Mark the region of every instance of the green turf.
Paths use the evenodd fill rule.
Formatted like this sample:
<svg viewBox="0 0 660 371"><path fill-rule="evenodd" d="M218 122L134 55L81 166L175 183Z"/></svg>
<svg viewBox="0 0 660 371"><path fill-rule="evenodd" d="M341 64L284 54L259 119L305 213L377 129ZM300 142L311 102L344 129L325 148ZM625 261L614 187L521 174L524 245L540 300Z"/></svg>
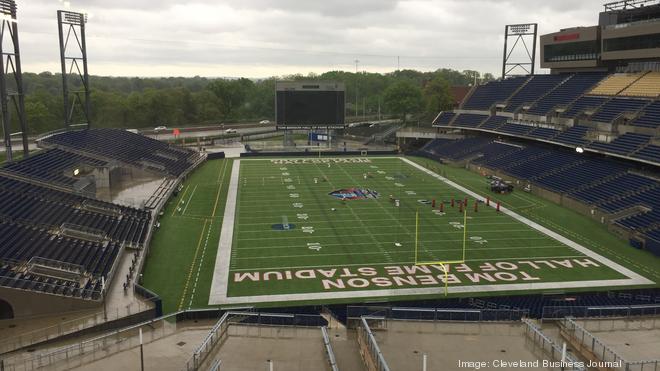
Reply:
<svg viewBox="0 0 660 371"><path fill-rule="evenodd" d="M368 268L361 272L380 277L385 275L384 267L406 265L411 267L415 260L415 214L420 211L418 260L456 260L462 256L463 230L449 223L463 223L463 215L446 203L444 216L435 215L429 206L417 201L423 199L449 202L450 198L463 199L462 193L396 159L371 158L371 163L321 165L317 164L274 164L270 159L242 160L241 165L237 213L230 275L303 270L307 268L327 269L348 268L347 274L356 274L349 269ZM161 220L161 229L154 235L143 283L163 297L166 313L180 308L207 306L231 165L230 159L206 163L187 180L180 195L170 201ZM491 195L516 212L569 238L657 282L660 260L645 252L636 250L607 232L605 227L594 221L533 195L518 191L506 196ZM582 254L506 216L480 205L479 211L475 213L470 199L468 237L478 237L489 242L480 244L473 239L467 244L466 264L478 271L481 264L491 261L517 261L530 258L580 259ZM323 292L320 279L275 280L276 273L270 273L270 280L230 282L229 297L274 294ZM597 268L543 269L529 273L543 282L554 282L624 278L621 274L602 266ZM413 160L482 195L489 194L484 178L467 170L443 165L424 159ZM331 191L353 187L375 190L380 194L379 198L344 202L329 195ZM290 230L274 230L273 225L282 223L284 215L295 227ZM401 199L401 208L394 207L388 195ZM385 288L372 283L363 290ZM304 204L301 209L294 207L297 202ZM312 233L302 227L314 227ZM472 295L487 295L493 293L483 292ZM292 301L275 305L290 305ZM364 180L364 173L372 173Z"/></svg>
<svg viewBox="0 0 660 371"><path fill-rule="evenodd" d="M218 243L219 234L224 210L231 166L231 159L207 161L184 183L184 187L178 196L172 198L163 212L160 229L153 236L142 283L163 298L165 313L184 308L194 308L207 306Z"/></svg>

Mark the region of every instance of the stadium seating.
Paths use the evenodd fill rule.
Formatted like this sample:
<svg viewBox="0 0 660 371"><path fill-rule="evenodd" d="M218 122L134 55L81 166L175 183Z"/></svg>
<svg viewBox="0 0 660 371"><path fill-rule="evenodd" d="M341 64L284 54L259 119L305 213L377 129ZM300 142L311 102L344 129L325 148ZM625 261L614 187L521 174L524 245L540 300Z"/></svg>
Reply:
<svg viewBox="0 0 660 371"><path fill-rule="evenodd" d="M71 186L79 180L78 176L74 173L74 169L82 169L87 167L94 168L107 166L107 162L82 155L69 153L58 149L53 149L40 152L20 161L8 163L2 169L28 177L48 182L58 183L67 186Z"/></svg>
<svg viewBox="0 0 660 371"><path fill-rule="evenodd" d="M560 131L555 129L539 127L538 127L527 133L528 138L529 137L547 140L551 140L560 133Z"/></svg>
<svg viewBox="0 0 660 371"><path fill-rule="evenodd" d="M608 98L587 96L582 96L573 103L566 111L561 114L561 117L570 118L574 118L588 110L592 110L594 112L608 100Z"/></svg>
<svg viewBox="0 0 660 371"><path fill-rule="evenodd" d="M637 174L627 173L623 173L618 176L613 177L605 181L570 193L571 196L587 203L595 205L635 192L655 187L658 185L656 180Z"/></svg>
<svg viewBox="0 0 660 371"><path fill-rule="evenodd" d="M73 297L96 300L100 298L101 277L107 277L120 251L120 244L113 242L94 242L62 236L41 228L0 221L0 281L0 286L36 291ZM66 279L35 273L29 269L19 269L20 265L24 266L35 257L61 263L84 267L79 279Z"/></svg>
<svg viewBox="0 0 660 371"><path fill-rule="evenodd" d="M642 146L648 143L651 137L648 135L632 133L627 133L618 137L609 143L595 142L588 144L588 148L599 150L612 153L627 155L637 150Z"/></svg>
<svg viewBox="0 0 660 371"><path fill-rule="evenodd" d="M629 87L623 90L619 95L626 96L634 96L649 97L654 98L660 96L660 72L649 72L641 78L635 82Z"/></svg>
<svg viewBox="0 0 660 371"><path fill-rule="evenodd" d="M636 113L643 107L651 102L647 100L626 98L614 98L602 105L596 113L589 118L593 121L604 122L611 122L624 113Z"/></svg>
<svg viewBox="0 0 660 371"><path fill-rule="evenodd" d="M577 145L575 146L583 145L589 141L584 137L588 129L587 127L583 126L576 125L571 127L555 136L553 139L554 141L571 145Z"/></svg>
<svg viewBox="0 0 660 371"><path fill-rule="evenodd" d="M515 112L525 104L533 104L533 102L553 89L559 84L566 80L570 75L534 75L515 95L510 98L505 109L508 112Z"/></svg>
<svg viewBox="0 0 660 371"><path fill-rule="evenodd" d="M455 119L452 126L465 127L473 127L471 128L477 127L489 117L487 115L473 114L459 114Z"/></svg>
<svg viewBox="0 0 660 371"><path fill-rule="evenodd" d="M636 81L642 77L645 73L619 73L617 74L613 74L609 76L598 84L589 94L596 95L616 95L623 91Z"/></svg>
<svg viewBox="0 0 660 371"><path fill-rule="evenodd" d="M449 125L451 121L455 116L456 115L452 112L441 112L436 118L433 123L433 125L438 126L445 126Z"/></svg>
<svg viewBox="0 0 660 371"><path fill-rule="evenodd" d="M69 131L47 137L41 141L42 145L63 148L69 148L76 152L83 152L93 156L119 161L176 177L188 170L198 161L201 155L195 151L188 149L171 146L166 143L120 129L112 129L100 128L75 131Z"/></svg>
<svg viewBox="0 0 660 371"><path fill-rule="evenodd" d="M36 291L79 298L96 300L100 298L101 276L109 279L108 275L123 246L141 248L146 241L151 216L149 212L86 198L72 193L55 190L0 175L0 286ZM79 267L77 271L78 278L74 280L55 277L51 274L41 274L37 271L24 269L33 259L48 260L49 264Z"/></svg>
<svg viewBox="0 0 660 371"><path fill-rule="evenodd" d="M534 127L533 126L514 124L509 123L505 123L497 129L500 132L511 134L519 136L524 136L528 133L534 129Z"/></svg>
<svg viewBox="0 0 660 371"><path fill-rule="evenodd" d="M515 77L500 81L495 81L476 87L472 93L460 108L468 110L487 110L496 103L503 103L508 100L511 95L527 81L528 77Z"/></svg>
<svg viewBox="0 0 660 371"><path fill-rule="evenodd" d="M552 91L537 101L536 104L526 113L540 115L544 116L550 113L552 109L568 105L583 94L590 88L603 79L606 75L602 73L582 73L576 74Z"/></svg>
<svg viewBox="0 0 660 371"><path fill-rule="evenodd" d="M491 130L495 130L497 129L508 121L509 120L505 117L499 116L490 116L486 122L479 126L480 129Z"/></svg>
<svg viewBox="0 0 660 371"><path fill-rule="evenodd" d="M660 162L660 146L656 145L648 145L637 151L633 156L638 158L647 160L651 161Z"/></svg>
<svg viewBox="0 0 660 371"><path fill-rule="evenodd" d="M654 128L660 127L660 101L654 101L654 102L645 107L637 118L631 122L631 125L643 127Z"/></svg>

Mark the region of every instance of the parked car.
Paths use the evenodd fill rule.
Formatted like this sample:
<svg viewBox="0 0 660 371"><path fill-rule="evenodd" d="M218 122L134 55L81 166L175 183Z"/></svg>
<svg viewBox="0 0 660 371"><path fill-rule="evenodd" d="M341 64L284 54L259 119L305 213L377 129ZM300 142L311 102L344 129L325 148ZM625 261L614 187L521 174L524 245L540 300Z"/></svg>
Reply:
<svg viewBox="0 0 660 371"><path fill-rule="evenodd" d="M228 128L230 129L226 129L225 132L227 134L232 134L237 133L237 130L236 129Z"/></svg>
<svg viewBox="0 0 660 371"><path fill-rule="evenodd" d="M263 120L259 122L259 124L263 124L266 125L270 124L270 121L268 120Z"/></svg>
<svg viewBox="0 0 660 371"><path fill-rule="evenodd" d="M153 129L156 131L160 131L167 130L167 127L165 126L158 126Z"/></svg>

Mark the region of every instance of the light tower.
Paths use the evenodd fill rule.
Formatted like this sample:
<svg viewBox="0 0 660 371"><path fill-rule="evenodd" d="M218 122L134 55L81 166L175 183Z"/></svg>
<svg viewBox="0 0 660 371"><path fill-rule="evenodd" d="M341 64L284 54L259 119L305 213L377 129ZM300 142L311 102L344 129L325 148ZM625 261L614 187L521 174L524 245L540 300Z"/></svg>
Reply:
<svg viewBox="0 0 660 371"><path fill-rule="evenodd" d="M1 18L0 35L0 102L2 118L2 124L7 161L13 161L13 156L11 139L12 135L21 135L24 154L25 158L29 155L27 125L24 104L24 97L17 21L17 8L14 0L0 0L0 14ZM16 120L20 127L20 132L12 133L12 120L11 116L12 108L16 115ZM8 51L4 48L7 39Z"/></svg>
<svg viewBox="0 0 660 371"><path fill-rule="evenodd" d="M505 25L504 51L502 69L502 79L511 76L520 75L522 71L524 75L530 74L534 74L535 68L537 33L538 25L535 23L530 23L526 24ZM523 48L526 53L521 56L513 55L513 53ZM515 42L510 47L509 38L515 38ZM531 51L527 44L531 41Z"/></svg>
<svg viewBox="0 0 660 371"><path fill-rule="evenodd" d="M66 128L70 128L78 126L85 126L89 128L91 122L90 118L90 95L89 78L87 64L87 55L85 31L85 25L88 17L84 14L70 11L58 10L58 24L61 64L63 87L64 121ZM68 77L80 80L80 86L74 86ZM82 114L84 122L75 122L77 112Z"/></svg>

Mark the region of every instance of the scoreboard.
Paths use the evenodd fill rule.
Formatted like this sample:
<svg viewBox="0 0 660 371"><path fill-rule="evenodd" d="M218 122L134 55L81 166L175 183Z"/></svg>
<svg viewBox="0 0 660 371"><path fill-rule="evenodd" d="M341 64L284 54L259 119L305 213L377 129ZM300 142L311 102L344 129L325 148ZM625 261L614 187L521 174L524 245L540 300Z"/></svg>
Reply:
<svg viewBox="0 0 660 371"><path fill-rule="evenodd" d="M343 128L345 124L345 89L343 83L327 82L276 82L276 122L278 127L320 127Z"/></svg>

